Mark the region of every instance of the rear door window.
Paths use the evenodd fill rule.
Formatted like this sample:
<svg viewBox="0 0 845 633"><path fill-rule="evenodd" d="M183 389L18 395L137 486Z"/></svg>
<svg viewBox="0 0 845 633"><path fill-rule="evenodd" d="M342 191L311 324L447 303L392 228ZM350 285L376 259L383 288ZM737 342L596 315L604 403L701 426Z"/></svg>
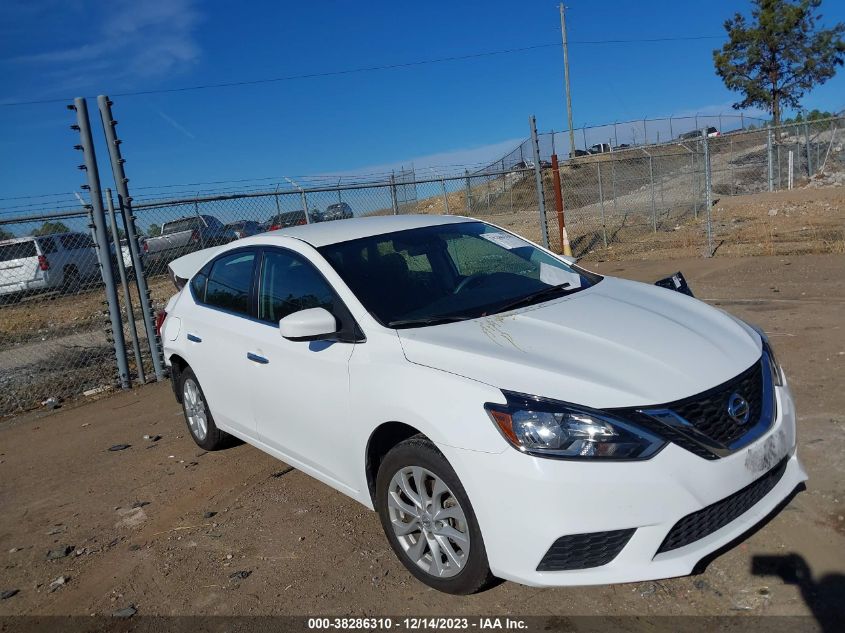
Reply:
<svg viewBox="0 0 845 633"><path fill-rule="evenodd" d="M239 251L222 257L214 261L209 272L205 291L204 302L208 305L244 315L250 315L250 298L253 279L253 270L255 259L255 251Z"/></svg>

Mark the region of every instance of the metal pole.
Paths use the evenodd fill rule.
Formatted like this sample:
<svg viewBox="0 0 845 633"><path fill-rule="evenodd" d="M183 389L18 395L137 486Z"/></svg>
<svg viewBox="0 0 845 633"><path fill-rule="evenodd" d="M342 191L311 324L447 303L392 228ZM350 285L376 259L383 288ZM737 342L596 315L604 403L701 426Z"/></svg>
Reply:
<svg viewBox="0 0 845 633"><path fill-rule="evenodd" d="M128 190L128 179L125 174L120 148L120 141L116 136L115 127L117 123L113 118L111 108L112 102L104 95L100 95L97 99L110 158L113 175L117 188L118 204L124 217L129 247L135 273L135 281L138 288L141 312L150 349L154 372L157 382L164 379L161 346L155 330L149 292L135 224L135 217L132 212L132 200Z"/></svg>
<svg viewBox="0 0 845 633"><path fill-rule="evenodd" d="M303 209L305 213L306 221L307 224L310 224L311 222L309 211L306 194L304 190L300 188L301 199L302 201Z"/></svg>
<svg viewBox="0 0 845 633"><path fill-rule="evenodd" d="M670 140L673 139L674 139L674 135L672 121L672 117L669 117L669 122Z"/></svg>
<svg viewBox="0 0 845 633"><path fill-rule="evenodd" d="M770 192L774 190L774 174L773 170L774 168L772 151L773 147L772 129L769 125L767 132L767 149L768 171L768 188Z"/></svg>
<svg viewBox="0 0 845 633"><path fill-rule="evenodd" d="M465 197L466 197L465 204L467 214L471 216L472 210L472 199L470 179L468 170L465 170L465 188L466 192Z"/></svg>
<svg viewBox="0 0 845 633"><path fill-rule="evenodd" d="M563 3L560 3L559 7L561 27L564 64L565 95L566 99L567 119L567 128L569 133L570 147L570 156L573 156L575 148L572 112L571 94L569 72L568 48L565 15L565 8Z"/></svg>
<svg viewBox="0 0 845 633"><path fill-rule="evenodd" d="M601 163L597 163L598 187L601 215L602 230L604 246L608 247L606 228L604 200L602 182Z"/></svg>
<svg viewBox="0 0 845 633"><path fill-rule="evenodd" d="M809 124L805 119L804 128L805 141L806 149L807 163L808 179L811 179L814 172L812 165L812 161L810 145L810 135Z"/></svg>
<svg viewBox="0 0 845 633"><path fill-rule="evenodd" d="M644 137L644 144L648 145L647 126L646 119L643 119Z"/></svg>
<svg viewBox="0 0 845 633"><path fill-rule="evenodd" d="M139 380L142 384L147 382L142 359L129 286L127 282L127 278L120 240L111 188L106 188L106 200L112 232L112 236L115 247L117 266L123 290L127 323L128 323Z"/></svg>
<svg viewBox="0 0 845 633"><path fill-rule="evenodd" d="M651 198L651 203L653 226L653 230L656 234L657 220L657 216L655 194L655 185L653 163L653 157L648 153L649 163L650 184Z"/></svg>
<svg viewBox="0 0 845 633"><path fill-rule="evenodd" d="M540 223L539 227L541 232L542 243L545 248L549 248L548 232L546 219L544 189L543 186L540 164L539 145L538 141L535 115L530 115L529 120L534 162L535 179L537 191L539 217Z"/></svg>
<svg viewBox="0 0 845 633"><path fill-rule="evenodd" d="M617 124L615 121L613 125L614 127L614 142L617 148L619 145L617 129Z"/></svg>
<svg viewBox="0 0 845 633"><path fill-rule="evenodd" d="M698 209L698 181L696 169L696 153L693 151L690 156L691 162L691 185L693 200L694 218L697 219Z"/></svg>
<svg viewBox="0 0 845 633"><path fill-rule="evenodd" d="M391 193L393 213L395 215L399 214L397 193L396 188L395 180L395 176L392 172L390 179L391 185Z"/></svg>
<svg viewBox="0 0 845 633"><path fill-rule="evenodd" d="M86 100L82 98L75 98L73 108L77 115L77 123L73 128L79 130L81 142L80 147L83 153L84 163L83 167L87 176L87 188L91 198L93 222L96 236L96 245L99 251L102 277L104 284L110 319L119 380L122 388L126 389L131 386L126 355L126 350L120 310L109 253L109 242L106 227L101 188Z"/></svg>
<svg viewBox="0 0 845 633"><path fill-rule="evenodd" d="M712 257L714 252L713 245L712 206L712 175L710 159L708 138L706 129L702 129L702 138L704 158L706 206L707 222L706 226L707 230L707 257Z"/></svg>
<svg viewBox="0 0 845 633"><path fill-rule="evenodd" d="M734 162L733 155L733 136L731 136L729 150L729 164L730 168L731 188L731 194L735 195L736 191L735 190Z"/></svg>
<svg viewBox="0 0 845 633"><path fill-rule="evenodd" d="M586 131L585 127L586 126L582 127L582 133L584 146L584 150L586 151L588 146L587 147Z"/></svg>
<svg viewBox="0 0 845 633"><path fill-rule="evenodd" d="M740 115L741 129L745 131L744 113L742 112L741 111L739 117Z"/></svg>
<svg viewBox="0 0 845 633"><path fill-rule="evenodd" d="M440 182L441 184L442 193L444 201L444 209L445 209L444 213L449 216L450 212L449 203L445 184L445 180L441 178Z"/></svg>

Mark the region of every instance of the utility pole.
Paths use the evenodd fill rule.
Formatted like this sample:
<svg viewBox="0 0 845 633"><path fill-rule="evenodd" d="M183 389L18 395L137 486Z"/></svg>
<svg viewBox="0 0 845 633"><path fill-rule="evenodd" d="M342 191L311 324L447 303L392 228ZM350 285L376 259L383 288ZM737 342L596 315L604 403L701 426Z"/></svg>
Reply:
<svg viewBox="0 0 845 633"><path fill-rule="evenodd" d="M570 158L574 155L575 146L572 116L571 96L569 74L568 49L566 24L565 19L565 7L562 2L559 6L561 26L564 67L565 90L567 114L567 125L569 133L570 148Z"/></svg>

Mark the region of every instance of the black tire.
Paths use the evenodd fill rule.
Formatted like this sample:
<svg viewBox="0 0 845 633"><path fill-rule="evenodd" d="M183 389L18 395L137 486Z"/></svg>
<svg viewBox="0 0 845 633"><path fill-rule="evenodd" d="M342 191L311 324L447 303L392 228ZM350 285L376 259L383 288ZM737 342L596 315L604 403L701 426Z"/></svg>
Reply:
<svg viewBox="0 0 845 633"><path fill-rule="evenodd" d="M376 505L385 534L396 555L409 572L426 585L448 594L467 595L485 590L498 582L489 569L484 543L472 505L455 471L433 443L420 434L398 444L387 453L380 465L376 481ZM392 525L388 505L388 498L392 479L399 471L411 466L420 466L443 481L459 504L466 520L466 531L470 537L469 550L464 565L456 575L444 578L429 573L412 560L401 545Z"/></svg>
<svg viewBox="0 0 845 633"><path fill-rule="evenodd" d="M72 266L65 269L63 273L62 284L62 292L66 294L77 294L81 291L82 285L82 281L79 272L75 267Z"/></svg>
<svg viewBox="0 0 845 633"><path fill-rule="evenodd" d="M197 445L207 451L213 451L228 447L231 443L231 436L217 428L212 415L208 407L206 399L198 380L190 367L186 367L179 373L179 392L183 408L183 412L189 432ZM206 429L203 437L200 425L192 425L190 417L193 412L191 410L192 404L186 396L186 386L190 382L196 389L200 398L195 406L200 407L201 412L204 416Z"/></svg>

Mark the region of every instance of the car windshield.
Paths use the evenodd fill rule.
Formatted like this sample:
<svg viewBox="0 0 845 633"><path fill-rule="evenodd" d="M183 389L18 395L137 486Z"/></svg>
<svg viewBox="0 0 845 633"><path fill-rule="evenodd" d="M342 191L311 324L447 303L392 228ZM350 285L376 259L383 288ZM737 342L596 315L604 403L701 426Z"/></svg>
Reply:
<svg viewBox="0 0 845 633"><path fill-rule="evenodd" d="M602 277L570 265L544 252L522 238L482 222L469 221L394 232L323 246L319 250L372 315L383 325L399 328L416 327L479 317L548 300L585 289L600 281Z"/></svg>

